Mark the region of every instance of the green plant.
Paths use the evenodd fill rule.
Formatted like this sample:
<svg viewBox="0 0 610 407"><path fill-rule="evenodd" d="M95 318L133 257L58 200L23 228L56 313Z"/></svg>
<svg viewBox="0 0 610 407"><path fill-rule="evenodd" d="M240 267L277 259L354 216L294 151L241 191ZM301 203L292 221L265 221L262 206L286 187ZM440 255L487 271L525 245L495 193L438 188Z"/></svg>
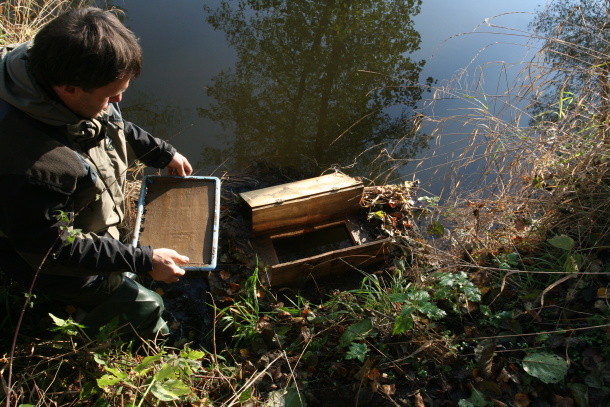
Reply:
<svg viewBox="0 0 610 407"><path fill-rule="evenodd" d="M432 277L437 279L436 289L434 291L434 300L445 300L449 302L456 313L459 313L461 308L469 302L481 302L481 293L477 286L471 282L465 272L460 271L455 273L439 272L433 274Z"/></svg>
<svg viewBox="0 0 610 407"><path fill-rule="evenodd" d="M224 331L232 330L232 336L236 345L240 346L247 345L258 336L258 323L263 315L259 301L259 285L258 267L253 272L251 276L247 278L244 284L244 292L241 298L219 312L219 321ZM265 313L264 315L270 315L269 313Z"/></svg>
<svg viewBox="0 0 610 407"><path fill-rule="evenodd" d="M433 320L438 320L442 318L446 315L445 311L441 309L433 302L431 297L427 290L422 289L415 287L410 287L406 292L393 294L389 296L390 300L399 304L403 304L399 314L395 320L392 332L394 334L400 334L410 330L413 326L415 321L421 314Z"/></svg>
<svg viewBox="0 0 610 407"><path fill-rule="evenodd" d="M537 378L547 384L556 383L562 380L566 375L568 371L568 365L565 359L562 358L555 354L538 352L527 355L523 360L523 367L526 372L532 376Z"/></svg>
<svg viewBox="0 0 610 407"><path fill-rule="evenodd" d="M80 331L85 326L76 322L70 318L64 320L50 313L48 314L52 319L55 326L50 328L51 331L71 336L77 335Z"/></svg>
<svg viewBox="0 0 610 407"><path fill-rule="evenodd" d="M361 362L364 362L366 356L369 351L368 346L364 343L351 343L348 351L346 354L345 358L349 360L350 359L357 359Z"/></svg>
<svg viewBox="0 0 610 407"><path fill-rule="evenodd" d="M133 358L128 354L117 357L110 357L98 354L94 358L106 373L96 380L97 386L107 393L112 387L116 390L123 386L131 389L134 393L132 406L141 406L151 393L156 400L163 401L174 401L184 399L195 394L189 384L192 376L202 368L200 360L206 353L186 348L178 354L161 351L153 355L145 357L140 363L132 365Z"/></svg>
<svg viewBox="0 0 610 407"><path fill-rule="evenodd" d="M74 242L75 238L83 231L80 229L74 229L71 225L73 220L74 214L65 212L60 210L54 211L58 214L54 215L58 222L58 226L60 230L60 236L65 245L68 245Z"/></svg>

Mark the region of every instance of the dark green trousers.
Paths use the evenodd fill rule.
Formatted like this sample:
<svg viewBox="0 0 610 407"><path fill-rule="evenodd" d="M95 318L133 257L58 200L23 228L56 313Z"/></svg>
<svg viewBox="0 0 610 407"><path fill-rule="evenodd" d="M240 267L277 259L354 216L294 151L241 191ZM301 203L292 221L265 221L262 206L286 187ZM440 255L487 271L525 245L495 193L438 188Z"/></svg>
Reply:
<svg viewBox="0 0 610 407"><path fill-rule="evenodd" d="M53 293L47 293L52 298L78 307L86 312L85 317L79 322L87 327L87 333L93 336L98 333L100 328L118 317L122 332L134 332L146 339L151 339L170 332L162 316L164 306L162 298L156 293L144 287L126 275L119 273L114 273L106 276L98 276L88 284L78 289L69 291L57 290Z"/></svg>

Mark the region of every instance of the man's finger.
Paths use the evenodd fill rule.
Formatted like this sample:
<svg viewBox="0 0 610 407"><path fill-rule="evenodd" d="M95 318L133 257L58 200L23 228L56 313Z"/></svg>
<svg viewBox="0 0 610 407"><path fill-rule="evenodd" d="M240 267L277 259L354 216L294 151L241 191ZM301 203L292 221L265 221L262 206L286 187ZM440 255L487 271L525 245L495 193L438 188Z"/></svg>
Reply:
<svg viewBox="0 0 610 407"><path fill-rule="evenodd" d="M177 254L173 259L176 262L184 264L188 263L190 261L189 257L182 255Z"/></svg>

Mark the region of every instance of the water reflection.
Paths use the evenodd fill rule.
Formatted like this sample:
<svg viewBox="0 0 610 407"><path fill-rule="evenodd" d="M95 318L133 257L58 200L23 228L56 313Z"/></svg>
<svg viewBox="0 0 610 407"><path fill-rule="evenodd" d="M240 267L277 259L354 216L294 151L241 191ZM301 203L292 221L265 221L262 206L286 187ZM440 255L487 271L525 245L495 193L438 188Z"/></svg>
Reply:
<svg viewBox="0 0 610 407"><path fill-rule="evenodd" d="M295 168L307 175L316 175L332 166L352 167L355 176L374 166L377 173L392 165L387 156L413 157L427 146L427 136L418 133L412 110L424 91L426 86L421 86L419 76L425 61L413 61L408 55L419 48L420 38L411 18L420 11L421 0L387 1L365 0L329 0L322 2L302 0L228 0L205 6L208 22L217 30L223 31L238 57L234 67L224 70L213 78L206 92L214 101L210 106L197 109L201 117L210 119L221 125L225 148L208 148L202 154L202 163L220 157L233 159L228 168L245 168L254 160L265 159L278 166Z"/></svg>

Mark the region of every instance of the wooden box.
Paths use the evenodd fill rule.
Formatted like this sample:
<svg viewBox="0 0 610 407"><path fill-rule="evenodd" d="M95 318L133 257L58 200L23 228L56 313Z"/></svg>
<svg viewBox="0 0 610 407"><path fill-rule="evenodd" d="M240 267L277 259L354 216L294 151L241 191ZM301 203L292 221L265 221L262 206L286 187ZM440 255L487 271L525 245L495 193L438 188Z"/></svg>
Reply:
<svg viewBox="0 0 610 407"><path fill-rule="evenodd" d="M346 175L337 173L248 192L240 194L252 210L253 245L262 261L270 266L269 280L270 286L298 286L310 279L319 280L326 280L347 271L366 266L382 261L389 246L389 240L373 240L357 220L359 212L363 211L360 202L364 188L362 182Z"/></svg>
<svg viewBox="0 0 610 407"><path fill-rule="evenodd" d="M217 260L220 202L220 179L213 177L146 176L143 180L133 245L150 245L154 248L169 248L189 257L190 261L186 266L180 266L186 270L211 270L215 268Z"/></svg>

